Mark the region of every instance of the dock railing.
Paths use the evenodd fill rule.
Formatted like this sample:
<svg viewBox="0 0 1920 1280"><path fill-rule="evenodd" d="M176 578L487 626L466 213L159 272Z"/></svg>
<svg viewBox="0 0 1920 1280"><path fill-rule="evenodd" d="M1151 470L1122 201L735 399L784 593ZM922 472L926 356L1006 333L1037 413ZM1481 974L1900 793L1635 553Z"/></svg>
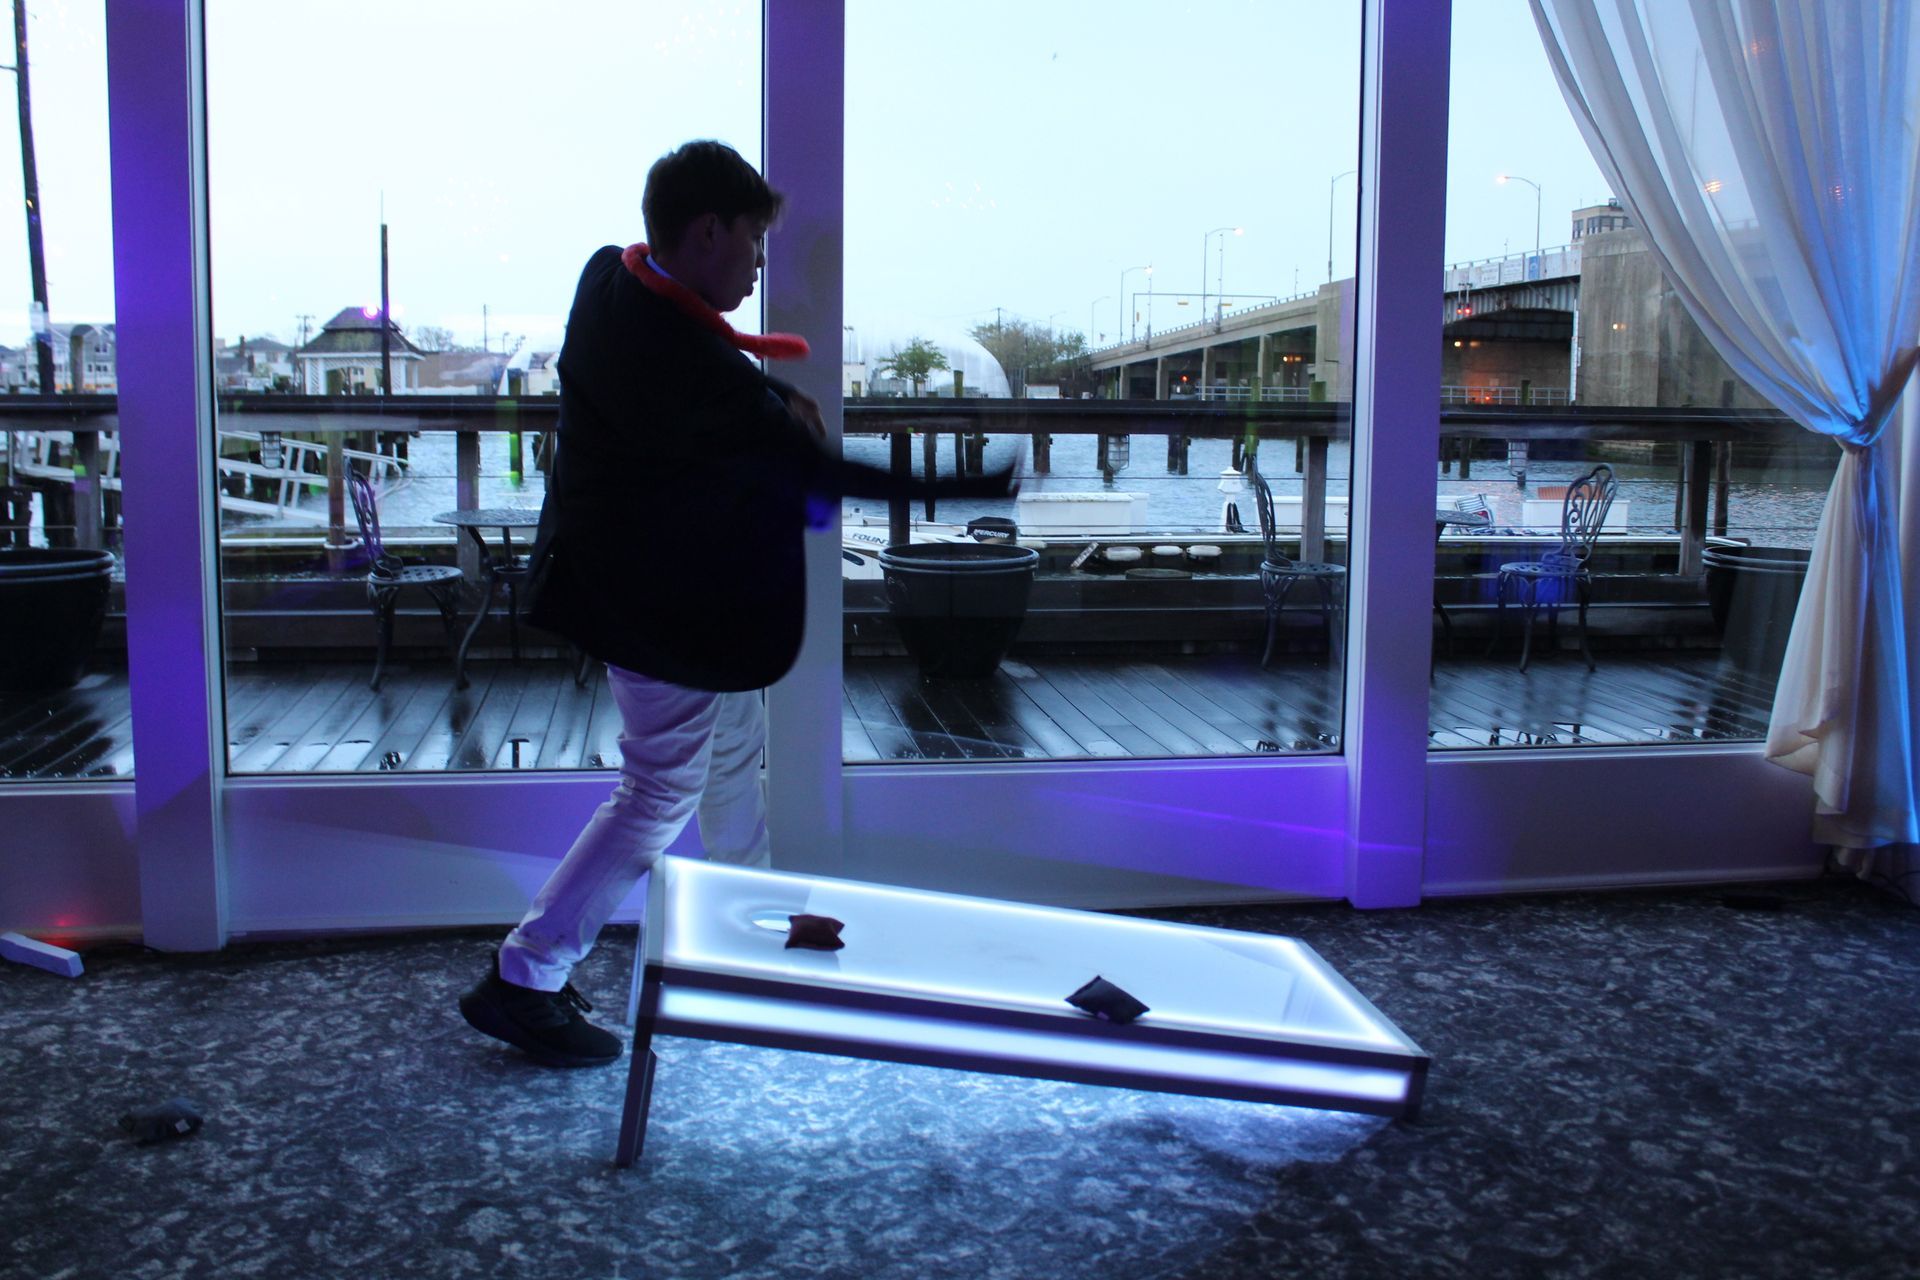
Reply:
<svg viewBox="0 0 1920 1280"><path fill-rule="evenodd" d="M903 473L912 469L914 439L920 440L922 466L937 465L941 436L952 439L954 467L979 468L987 435L1028 436L1034 473L1049 472L1051 443L1055 436L1091 436L1105 444L1125 435L1165 438L1168 474L1185 474L1187 443L1200 439L1294 443L1301 482L1301 556L1315 560L1325 549L1330 447L1350 436L1350 404L1325 401L906 399L855 399L845 402L846 432L888 438L891 466ZM557 427L558 398L442 396L342 397L249 394L218 397L219 427L231 439L251 439L259 432L308 442L327 456L325 542L332 549L352 544L343 470L351 458L402 475L389 450L364 445L394 435L450 432L456 437L453 506L479 505L482 436L502 432L525 467L534 437ZM1780 413L1715 409L1628 409L1554 405L1453 405L1440 407L1443 469L1473 466L1476 442L1584 441L1668 445L1677 452L1676 521L1681 536L1680 573L1699 574L1707 538L1724 520L1730 450L1747 446L1802 448L1807 434ZM109 527L100 476L103 434L119 430L115 396L0 397L0 431L12 444L0 457L16 460L0 477L11 493L28 487L69 489L74 541L100 546ZM17 463L40 432L63 432L71 455L65 467L48 460L42 476ZM911 519L907 504L897 501L889 509L889 534L897 541L907 541ZM19 507L0 502L2 528ZM59 459L59 451L37 451L33 456Z"/></svg>

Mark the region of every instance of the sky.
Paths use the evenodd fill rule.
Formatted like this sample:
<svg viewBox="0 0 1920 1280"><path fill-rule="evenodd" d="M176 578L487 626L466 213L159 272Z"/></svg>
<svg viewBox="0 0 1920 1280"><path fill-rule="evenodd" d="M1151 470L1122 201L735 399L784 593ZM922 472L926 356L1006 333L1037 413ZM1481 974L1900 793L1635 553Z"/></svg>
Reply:
<svg viewBox="0 0 1920 1280"><path fill-rule="evenodd" d="M947 341L998 315L1085 333L1098 345L1129 325L1168 327L1198 319L1202 284L1208 292L1274 298L1313 288L1332 275L1353 270L1358 152L1360 0L976 0L963 10L891 0L847 0L847 320L869 358L916 334ZM650 161L686 137L715 136L760 156L760 5L743 0L558 0L537 10L496 0L207 0L209 189L215 333L297 339L302 315L315 327L344 307L378 304L380 222L389 224L394 314L403 328L444 327L463 344L555 349L578 268L597 246L641 239L640 196ZM1531 250L1537 234L1535 190L1495 179L1508 171L1537 182L1540 242L1566 243L1571 210L1609 195L1555 87L1525 0L1455 0L1446 259L1457 262ZM103 0L29 0L32 82L52 318L61 323L109 319L112 291ZM0 343L24 342L30 293L21 202L0 203ZM15 130L0 128L0 173L19 173Z"/></svg>

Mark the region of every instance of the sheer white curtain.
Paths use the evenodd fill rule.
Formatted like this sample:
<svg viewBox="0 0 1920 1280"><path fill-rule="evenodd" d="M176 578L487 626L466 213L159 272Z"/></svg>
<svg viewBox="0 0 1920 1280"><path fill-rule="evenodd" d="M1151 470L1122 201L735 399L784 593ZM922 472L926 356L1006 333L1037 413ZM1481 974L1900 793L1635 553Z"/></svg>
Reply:
<svg viewBox="0 0 1920 1280"><path fill-rule="evenodd" d="M1920 718L1914 656L1920 526L1915 412L1895 410L1914 370L1920 334L1920 27L1913 0L1530 0L1549 58L1596 160L1641 228L1694 319L1739 376L1806 427L1839 440L1845 452L1827 504L1787 654L1767 746L1770 758L1815 778L1817 840L1856 851L1919 841L1915 734Z"/></svg>

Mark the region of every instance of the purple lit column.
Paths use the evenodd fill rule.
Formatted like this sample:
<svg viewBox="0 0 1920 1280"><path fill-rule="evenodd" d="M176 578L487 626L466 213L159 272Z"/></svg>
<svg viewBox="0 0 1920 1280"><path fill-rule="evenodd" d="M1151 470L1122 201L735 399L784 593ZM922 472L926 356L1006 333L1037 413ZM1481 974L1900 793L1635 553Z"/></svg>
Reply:
<svg viewBox="0 0 1920 1280"><path fill-rule="evenodd" d="M789 198L770 238L765 279L765 322L770 329L804 335L815 352L811 359L783 364L777 371L819 401L829 432L829 448L839 449L843 409L840 365L835 356L843 342L844 19L841 5L769 0L764 9L763 147L765 177ZM776 863L782 869L833 875L841 866L843 817L840 734L842 689L840 530L837 505L829 529L807 535L807 636L794 670L769 691L768 789Z"/></svg>
<svg viewBox="0 0 1920 1280"><path fill-rule="evenodd" d="M167 950L216 949L226 940L226 897L223 840L219 811L223 765L218 711L218 652L212 620L217 594L217 557L208 491L213 434L205 244L201 7L186 0L115 0L106 10L118 351L119 408L127 569L128 652L137 755L135 799L143 929L147 944Z"/></svg>
<svg viewBox="0 0 1920 1280"><path fill-rule="evenodd" d="M1412 905L1420 900L1425 842L1430 606L1435 559L1429 516L1439 435L1440 316L1432 301L1433 274L1443 259L1451 3L1446 0L1382 0L1367 6L1364 42L1360 225L1351 558L1346 758L1349 768L1348 898L1362 908Z"/></svg>

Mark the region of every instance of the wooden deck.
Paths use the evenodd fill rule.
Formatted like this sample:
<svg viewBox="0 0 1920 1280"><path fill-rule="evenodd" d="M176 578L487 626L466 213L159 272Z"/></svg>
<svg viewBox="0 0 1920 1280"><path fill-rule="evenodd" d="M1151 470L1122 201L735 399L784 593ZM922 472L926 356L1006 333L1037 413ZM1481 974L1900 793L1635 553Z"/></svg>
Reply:
<svg viewBox="0 0 1920 1280"><path fill-rule="evenodd" d="M1059 658L1010 661L989 681L923 682L904 658L860 658L848 662L841 737L849 761L1183 757L1338 750L1341 692L1323 665L1304 662L1264 671L1244 655L1169 659ZM244 774L600 769L617 766L619 721L600 671L578 688L564 662L475 663L469 690L454 691L446 662L395 665L379 693L367 689L368 663L236 664L229 677L230 767ZM1435 749L1755 740L1764 736L1772 685L1724 668L1714 654L1602 655L1594 673L1570 655L1552 655L1521 674L1510 660L1440 659L1432 686L1431 740ZM135 763L125 671L94 673L73 690L44 695L0 694L0 779L128 778Z"/></svg>

